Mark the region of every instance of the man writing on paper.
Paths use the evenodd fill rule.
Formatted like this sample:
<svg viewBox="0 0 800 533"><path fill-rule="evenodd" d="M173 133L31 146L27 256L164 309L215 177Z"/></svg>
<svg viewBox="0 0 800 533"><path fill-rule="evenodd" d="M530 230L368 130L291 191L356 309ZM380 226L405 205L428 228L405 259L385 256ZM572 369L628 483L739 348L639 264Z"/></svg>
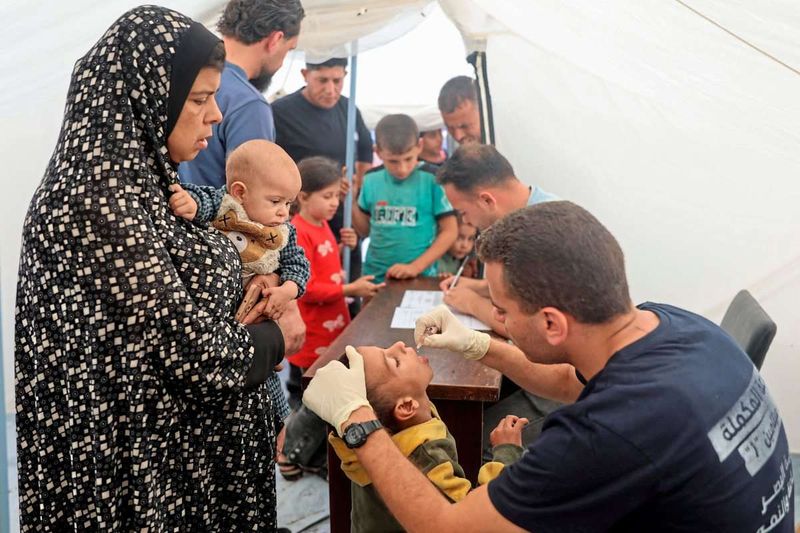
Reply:
<svg viewBox="0 0 800 533"><path fill-rule="evenodd" d="M472 143L460 147L442 167L437 177L453 207L464 221L483 231L508 214L525 206L556 200L557 197L537 187L531 187L519 181L507 159L492 146ZM489 431L508 413L527 418L530 422L523 431L523 443L527 445L539 435L546 415L562 405L556 400L560 397L519 389L485 410L484 448L490 458ZM443 301L457 311L477 318L502 336L508 336L505 325L494 318L486 280L470 278L461 276L453 287L453 277L445 278L439 285L444 294Z"/></svg>
<svg viewBox="0 0 800 533"><path fill-rule="evenodd" d="M611 531L622 532L793 531L794 515L792 468L783 423L762 378L739 346L716 325L699 316L666 304L645 303L635 307L630 300L622 251L613 236L589 213L570 202L551 202L518 210L492 226L483 236L478 253L486 265L489 288L496 315L528 359L504 343L461 326L446 309L439 308L419 319L415 336L429 326L441 332L423 338L424 345L452 350L500 370L525 387L562 387L563 397L575 401L548 416L542 434L517 463L507 466L496 480L474 490L461 501L451 505L400 452L384 430L366 431L354 449L358 459L391 512L407 531ZM366 399L362 358L358 353L348 349L350 368L335 360L319 370L305 393L304 402L341 432L377 418ZM571 377L563 372L565 362L575 367Z"/></svg>

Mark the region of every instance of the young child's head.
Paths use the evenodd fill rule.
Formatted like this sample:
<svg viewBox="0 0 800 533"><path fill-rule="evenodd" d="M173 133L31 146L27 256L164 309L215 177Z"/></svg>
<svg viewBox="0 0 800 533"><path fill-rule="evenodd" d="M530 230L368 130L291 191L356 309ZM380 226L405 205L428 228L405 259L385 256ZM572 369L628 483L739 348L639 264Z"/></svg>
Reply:
<svg viewBox="0 0 800 533"><path fill-rule="evenodd" d="M417 125L410 116L402 114L395 114L383 117L376 126L376 153L383 161L385 167L391 176L400 180L407 178L416 168L421 147Z"/></svg>
<svg viewBox="0 0 800 533"><path fill-rule="evenodd" d="M227 192L240 203L251 220L267 226L277 226L287 221L291 204L297 196L301 187L301 179L297 167L285 151L277 145L265 140L251 140L240 145L229 156L226 165Z"/></svg>
<svg viewBox="0 0 800 533"><path fill-rule="evenodd" d="M460 214L457 213L458 229L458 237L448 251L449 255L457 259L462 259L468 255L473 250L477 234L477 228L464 221Z"/></svg>
<svg viewBox="0 0 800 533"><path fill-rule="evenodd" d="M303 216L314 221L331 220L335 214L340 203L340 191L342 175L342 167L335 161L321 155L302 159L298 164L298 168L302 181L302 188L298 196L299 210Z"/></svg>
<svg viewBox="0 0 800 533"><path fill-rule="evenodd" d="M425 357L418 355L414 349L398 342L387 348L382 348L375 346L362 346L357 349L363 357L364 363L367 398L382 424L390 430L395 432L430 418L430 406L426 391L434 373Z"/></svg>

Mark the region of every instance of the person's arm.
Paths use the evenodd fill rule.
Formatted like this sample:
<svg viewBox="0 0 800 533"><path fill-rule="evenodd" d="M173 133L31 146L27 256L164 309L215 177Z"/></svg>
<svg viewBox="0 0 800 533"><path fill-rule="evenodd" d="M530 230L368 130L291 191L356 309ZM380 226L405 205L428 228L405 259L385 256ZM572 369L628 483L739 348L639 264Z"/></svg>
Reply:
<svg viewBox="0 0 800 533"><path fill-rule="evenodd" d="M181 187L194 199L197 204L197 212L192 222L198 224L205 224L209 223L214 219L218 212L223 198L226 193L226 187L219 188L211 186L203 186L190 183L183 183Z"/></svg>
<svg viewBox="0 0 800 533"><path fill-rule="evenodd" d="M442 531L477 532L491 531L499 533L524 531L503 517L492 505L485 486L472 491L459 503L451 503L400 451L385 431L377 431L369 436L366 443L356 450L357 457L390 510L408 532ZM363 422L377 418L371 408L362 407L352 413L343 426L356 422Z"/></svg>
<svg viewBox="0 0 800 533"><path fill-rule="evenodd" d="M437 260L452 246L458 236L458 227L456 217L452 214L442 216L437 219L438 233L436 237L429 248L414 260L407 264L396 264L391 266L387 271L386 276L392 278L403 279L416 277Z"/></svg>
<svg viewBox="0 0 800 533"><path fill-rule="evenodd" d="M363 178L366 172L372 167L373 157L373 144L370 130L366 125L359 110L357 108L356 117L356 127L358 134L358 140L356 150L356 156L354 184L357 188L363 182Z"/></svg>
<svg viewBox="0 0 800 533"><path fill-rule="evenodd" d="M459 312L473 316L477 318L489 326L497 334L504 337L508 336L505 325L495 318L492 305L491 300L480 295L475 291L466 287L457 286L444 292L443 298L443 302Z"/></svg>
<svg viewBox="0 0 800 533"><path fill-rule="evenodd" d="M353 178L353 182L354 196L356 196L360 190L365 175L373 166L372 161L366 162L362 162L360 161L355 163L355 174Z"/></svg>
<svg viewBox="0 0 800 533"><path fill-rule="evenodd" d="M290 223L285 224L289 232L286 245L279 251L279 271L280 279L282 284L292 280L297 286L297 293L295 298L300 298L304 293L310 277L310 266L303 248L298 245L296 228Z"/></svg>
<svg viewBox="0 0 800 533"><path fill-rule="evenodd" d="M497 478L504 468L518 461L525 451L522 445L522 430L530 421L526 418L520 418L510 413L502 419L490 434L490 442L492 446L492 461L486 463L480 468L478 476L478 483L483 485Z"/></svg>
<svg viewBox="0 0 800 533"><path fill-rule="evenodd" d="M250 387L255 386L265 382L274 368L283 358L285 347L283 336L277 324L271 320L245 326L252 339L255 353L252 364L247 372L245 386Z"/></svg>
<svg viewBox="0 0 800 533"><path fill-rule="evenodd" d="M359 236L363 238L368 236L370 232L370 227L371 207L366 195L365 187L362 187L359 193L357 202L354 202L352 213L352 219L353 227L359 235Z"/></svg>
<svg viewBox="0 0 800 533"><path fill-rule="evenodd" d="M565 403L572 403L578 398L584 386L577 378L574 366L567 364L542 364L531 362L519 348L504 341L492 338L486 355L479 360L484 364L499 371L525 390L539 396Z"/></svg>
<svg viewBox="0 0 800 533"><path fill-rule="evenodd" d="M285 355L289 356L299 351L304 343L306 334L306 327L299 310L296 299L288 303L281 317L277 320L277 324L283 337L285 345Z"/></svg>
<svg viewBox="0 0 800 533"><path fill-rule="evenodd" d="M416 343L433 348L446 349L460 354L467 359L476 360L499 371L526 390L542 397L567 403L575 402L583 386L578 380L573 366L567 364L549 365L532 363L520 349L504 341L493 339L486 333L472 330L464 326L445 305L440 305L417 318L415 326L414 339ZM431 329L438 332L433 334L426 333Z"/></svg>
<svg viewBox="0 0 800 533"><path fill-rule="evenodd" d="M469 277L462 275L457 282L456 287L468 288L484 297L489 298L488 283L485 279L480 279ZM452 274L442 279L439 284L439 288L444 292L448 291L453 280L454 274Z"/></svg>

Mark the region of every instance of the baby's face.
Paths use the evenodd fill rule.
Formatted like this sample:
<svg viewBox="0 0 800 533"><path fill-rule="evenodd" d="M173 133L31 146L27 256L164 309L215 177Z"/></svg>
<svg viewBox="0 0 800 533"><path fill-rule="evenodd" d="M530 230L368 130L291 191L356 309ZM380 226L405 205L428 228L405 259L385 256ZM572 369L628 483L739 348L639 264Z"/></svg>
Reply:
<svg viewBox="0 0 800 533"><path fill-rule="evenodd" d="M433 376L433 371L426 357L418 355L414 349L399 341L386 349L375 346L363 346L357 348L364 360L366 386L369 391L379 387L384 389L385 394L396 397L405 396L418 396L423 395Z"/></svg>
<svg viewBox="0 0 800 533"><path fill-rule="evenodd" d="M279 226L288 220L291 206L300 191L300 180L287 177L287 179L266 179L249 183L247 192L242 199L242 204L248 216L251 220L270 227Z"/></svg>

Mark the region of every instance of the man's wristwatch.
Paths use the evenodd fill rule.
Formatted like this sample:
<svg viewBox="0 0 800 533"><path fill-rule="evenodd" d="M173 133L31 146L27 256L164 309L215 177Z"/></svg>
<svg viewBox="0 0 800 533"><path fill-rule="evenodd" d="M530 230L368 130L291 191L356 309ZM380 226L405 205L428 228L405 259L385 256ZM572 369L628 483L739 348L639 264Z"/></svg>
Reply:
<svg viewBox="0 0 800 533"><path fill-rule="evenodd" d="M345 430L343 436L343 440L348 448L358 448L364 445L369 435L379 429L383 427L379 420L372 420L367 422L350 424Z"/></svg>

